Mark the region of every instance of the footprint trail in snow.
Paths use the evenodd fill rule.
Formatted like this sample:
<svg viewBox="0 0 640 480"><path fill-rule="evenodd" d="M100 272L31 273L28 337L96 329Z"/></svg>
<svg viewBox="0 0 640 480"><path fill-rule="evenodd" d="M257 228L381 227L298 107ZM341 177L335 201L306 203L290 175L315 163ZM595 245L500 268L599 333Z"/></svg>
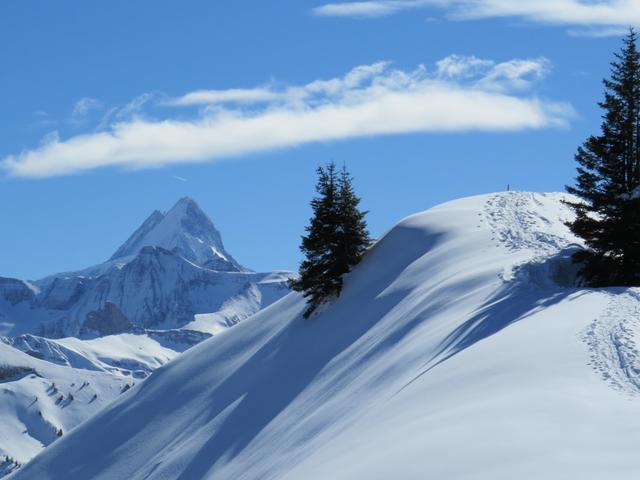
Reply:
<svg viewBox="0 0 640 480"><path fill-rule="evenodd" d="M627 394L634 396L640 395L640 354L637 343L640 338L640 289L629 289L619 293L609 293L610 297L609 305L601 315L589 325L583 333L582 338L588 346L591 358L590 364L612 388Z"/></svg>
<svg viewBox="0 0 640 480"><path fill-rule="evenodd" d="M487 222L493 233L493 239L497 241L511 251L528 250L536 257L544 256L555 253L571 244L567 239L573 236L567 232L567 228L562 222L571 218L571 213L567 207L560 203L559 199L565 198L564 194L552 193L510 192L493 196L485 203L484 214ZM549 213L548 217L541 215L542 211ZM547 204L545 209L538 208L544 204Z"/></svg>
<svg viewBox="0 0 640 480"><path fill-rule="evenodd" d="M640 289L620 289L616 291L611 289L601 291L609 297L608 307L581 333L581 338L587 345L590 357L589 363L597 374L614 389L632 396L640 396L640 352L638 348L640 341ZM546 218L532 213L541 211L549 212L550 208L540 209L531 207L534 203L539 205L554 198L556 205L563 205L556 201L559 194L544 194L524 192L512 192L508 195L500 194L492 197L485 203L484 218L492 231L493 237L499 244L514 252L528 250L531 254L531 260L512 267L514 272L522 271L523 267L545 259L570 245L571 234L566 231L567 227L558 223L558 217L564 221L569 220L572 214L568 207L564 206L562 212L557 211L553 218ZM520 281L528 279L522 275L505 275L503 279Z"/></svg>

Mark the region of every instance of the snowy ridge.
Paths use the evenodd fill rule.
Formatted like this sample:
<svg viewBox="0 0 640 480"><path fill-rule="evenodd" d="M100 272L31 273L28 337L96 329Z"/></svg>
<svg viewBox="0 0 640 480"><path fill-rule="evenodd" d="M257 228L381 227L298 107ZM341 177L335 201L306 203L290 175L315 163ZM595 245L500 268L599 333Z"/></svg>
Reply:
<svg viewBox="0 0 640 480"><path fill-rule="evenodd" d="M69 336L88 337L127 332L134 327L150 329L171 329L182 328L193 320L196 314L218 312L228 299L242 295L251 284L260 290L263 301L256 304L251 298L246 303L254 306L245 313L251 314L288 292L287 281L293 275L289 272L270 273L236 272L221 272L199 267L181 257L159 247L145 247L125 265L111 268L95 277L75 276L56 276L46 284L40 283L42 293L25 295L17 302L3 299L0 291L0 335L13 336L29 333L54 338Z"/></svg>
<svg viewBox="0 0 640 480"><path fill-rule="evenodd" d="M559 194L506 193L457 200L404 219L387 233L348 276L341 296L308 321L301 320L304 300L294 292L232 328L192 348L158 370L128 396L117 401L52 445L11 479L220 479L434 479L631 479L640 473L636 444L640 443L640 406L595 373L590 363L608 356L605 349L590 349L580 336L597 319L603 326L602 340L611 336L604 319L611 319L610 292L562 286L548 276L566 273L566 250L574 241L563 222L566 211ZM618 335L629 349L626 359L635 355L632 339Z"/></svg>
<svg viewBox="0 0 640 480"><path fill-rule="evenodd" d="M143 248L149 246L161 247L179 255L198 266L220 271L246 271L224 248L220 234L208 217L192 199L186 197L179 200L165 215L156 210L147 219L115 253L109 260L115 260L136 255Z"/></svg>
<svg viewBox="0 0 640 480"><path fill-rule="evenodd" d="M155 210L129 238L118 249L108 261L112 261L137 254L142 247L150 245L144 241L146 236L150 234L158 224L164 220L165 215L158 210Z"/></svg>
<svg viewBox="0 0 640 480"><path fill-rule="evenodd" d="M1 342L33 357L58 365L78 369L108 372L121 376L144 379L154 370L189 348L212 335L198 331L180 330L170 330L154 331L140 330L134 333L113 335L86 340L71 337L53 340L28 334L12 337L0 337Z"/></svg>

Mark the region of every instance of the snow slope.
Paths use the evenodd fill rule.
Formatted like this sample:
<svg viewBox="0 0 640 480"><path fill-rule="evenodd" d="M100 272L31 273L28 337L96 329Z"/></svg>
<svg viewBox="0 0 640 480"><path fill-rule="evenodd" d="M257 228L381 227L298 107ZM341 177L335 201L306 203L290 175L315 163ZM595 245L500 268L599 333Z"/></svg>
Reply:
<svg viewBox="0 0 640 480"><path fill-rule="evenodd" d="M0 341L0 476L7 471L9 466L3 465L5 457L10 457L19 464L26 463L44 447L50 444L82 421L98 411L129 388L124 385L132 386L136 381L123 375L114 375L103 370L84 368L72 368L51 363L28 355Z"/></svg>
<svg viewBox="0 0 640 480"><path fill-rule="evenodd" d="M144 383L62 438L9 478L13 479L297 479L634 479L640 477L640 389L638 383L639 289L588 290L570 287L574 269L568 257L575 241L562 222L571 215L561 202L563 195L513 192L457 200L403 220L384 236L346 280L342 296L306 322L300 317L305 306L299 294L292 293L236 326L196 346L152 374Z"/></svg>
<svg viewBox="0 0 640 480"><path fill-rule="evenodd" d="M88 340L81 340L73 337L55 340L29 335L10 338L0 336L0 478L7 472L3 470L3 458L10 457L19 464L25 464L42 449L58 438L56 431L65 433L93 415L115 398L140 382L151 372L210 335L184 331L144 331L140 332L108 336Z"/></svg>

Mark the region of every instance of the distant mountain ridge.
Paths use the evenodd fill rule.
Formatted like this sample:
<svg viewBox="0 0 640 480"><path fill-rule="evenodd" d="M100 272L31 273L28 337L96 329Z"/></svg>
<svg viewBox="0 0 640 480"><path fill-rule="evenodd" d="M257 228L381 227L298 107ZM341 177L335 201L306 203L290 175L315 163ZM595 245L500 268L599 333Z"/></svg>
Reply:
<svg viewBox="0 0 640 480"><path fill-rule="evenodd" d="M117 326L124 331L126 326L141 328L166 329L181 328L193 321L196 314L212 314L223 308L232 297L236 305L240 305L244 294L250 307L240 307L241 316L225 307L225 314L234 317L225 322L231 324L258 310L288 292L287 281L293 275L289 272L255 273L244 267L225 249L220 232L192 198L181 198L168 212L154 211L114 254L108 261L80 271L55 274L34 282L26 282L18 279L0 278L0 335L13 336L28 333L54 338L69 336L90 337L118 333ZM199 328L206 328L203 322L198 322Z"/></svg>

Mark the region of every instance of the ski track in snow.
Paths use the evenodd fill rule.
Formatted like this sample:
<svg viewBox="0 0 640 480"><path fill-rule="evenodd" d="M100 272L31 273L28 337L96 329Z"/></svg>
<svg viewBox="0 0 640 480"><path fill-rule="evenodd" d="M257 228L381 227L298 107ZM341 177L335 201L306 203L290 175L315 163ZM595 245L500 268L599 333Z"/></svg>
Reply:
<svg viewBox="0 0 640 480"><path fill-rule="evenodd" d="M629 289L619 292L606 292L610 299L607 307L580 335L581 340L585 342L588 348L590 357L589 364L599 376L614 389L630 396L640 396L640 352L637 347L640 336L640 289ZM562 236L554 234L552 230L557 227L548 219L533 213L547 210L531 208L531 203L542 205L541 199L546 195L528 192L511 192L493 196L486 202L483 214L485 220L492 231L492 240L512 251L529 250L532 254L531 260L512 266L513 272L520 272L525 265L537 262L557 253L570 245L566 234ZM510 280L523 281L522 277L516 273L515 279L511 275L502 278L506 281ZM569 218L570 213L567 208L565 220Z"/></svg>
<svg viewBox="0 0 640 480"><path fill-rule="evenodd" d="M589 363L600 376L614 389L634 397L640 395L640 354L638 350L637 339L640 333L640 289L629 289L620 293L610 293L610 302L601 316L592 322L582 334L582 339L588 346L591 359Z"/></svg>

